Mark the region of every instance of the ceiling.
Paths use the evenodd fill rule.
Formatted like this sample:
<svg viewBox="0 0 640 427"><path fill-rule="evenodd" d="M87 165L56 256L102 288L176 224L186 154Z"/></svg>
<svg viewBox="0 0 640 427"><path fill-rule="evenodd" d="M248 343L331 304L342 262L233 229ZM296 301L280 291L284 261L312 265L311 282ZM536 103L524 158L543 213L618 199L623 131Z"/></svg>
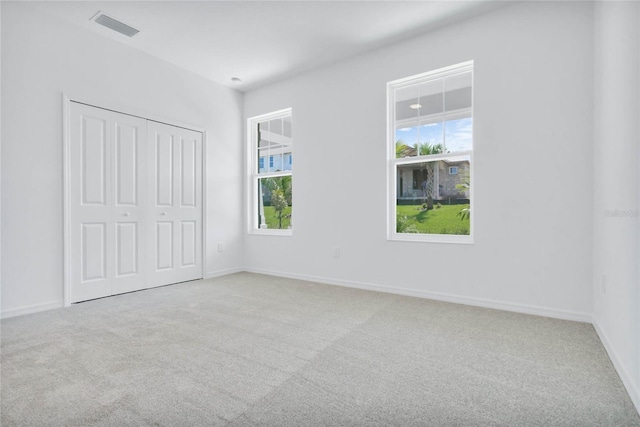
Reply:
<svg viewBox="0 0 640 427"><path fill-rule="evenodd" d="M239 1L45 1L32 4L63 19L179 66L226 86L245 91L402 40L501 6L507 2L479 0L457 1ZM139 30L139 34L129 38L95 23L91 19L98 10ZM240 83L231 81L235 77L242 79Z"/></svg>

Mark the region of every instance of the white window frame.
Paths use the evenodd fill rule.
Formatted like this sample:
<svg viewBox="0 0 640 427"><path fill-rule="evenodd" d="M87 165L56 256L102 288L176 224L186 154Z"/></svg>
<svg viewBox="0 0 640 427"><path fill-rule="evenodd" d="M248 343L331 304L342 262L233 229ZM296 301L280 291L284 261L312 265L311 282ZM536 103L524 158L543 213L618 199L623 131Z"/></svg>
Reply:
<svg viewBox="0 0 640 427"><path fill-rule="evenodd" d="M450 166L449 168L449 172L447 172L451 175L458 175L458 170L459 170L458 166Z"/></svg>
<svg viewBox="0 0 640 427"><path fill-rule="evenodd" d="M257 148L258 140L257 125L262 122L288 117L292 117L292 109L288 108L269 113L252 117L247 119L247 192L246 190L247 198L246 204L247 208L247 225L249 234L279 236L291 236L293 232L293 228L283 229L276 229L260 228L258 221L258 185L259 179L289 176L293 177L293 164L291 170L274 172L265 172L259 173L258 168L259 161ZM267 158L263 161L267 164L271 160ZM291 154L293 154L293 142L291 148Z"/></svg>
<svg viewBox="0 0 640 427"><path fill-rule="evenodd" d="M475 137L473 141L472 150L430 155L396 158L396 124L400 127L407 127L412 126L415 119L402 120L396 123L395 99L395 90L465 72L471 72L472 82L472 93L471 108L467 108L434 115L433 119L445 122L470 116L472 120L472 136L475 125L473 118L473 60L393 81L387 83L387 146L388 164L387 183L388 187L387 198L387 240L401 241L473 244L474 220L476 213L474 199L474 171L473 152L476 146ZM396 233L397 212L397 199L396 195L397 187L397 167L402 165L435 161L444 159L459 160L468 160L470 167L470 181L469 200L473 210L470 219L470 235L462 235L428 234L416 233ZM421 123L429 123L429 118L425 117Z"/></svg>

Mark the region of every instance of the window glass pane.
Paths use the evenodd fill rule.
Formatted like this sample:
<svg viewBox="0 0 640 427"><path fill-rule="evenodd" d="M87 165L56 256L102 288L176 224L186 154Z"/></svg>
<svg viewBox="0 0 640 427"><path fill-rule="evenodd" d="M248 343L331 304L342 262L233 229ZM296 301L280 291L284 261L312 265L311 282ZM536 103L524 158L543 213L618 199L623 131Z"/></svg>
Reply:
<svg viewBox="0 0 640 427"><path fill-rule="evenodd" d="M416 146L418 139L418 129L417 125L412 127L396 128L395 134L396 148L396 158L412 157L417 155L417 151Z"/></svg>
<svg viewBox="0 0 640 427"><path fill-rule="evenodd" d="M285 165L286 167L284 155L281 148L275 150L270 150L267 155L264 156L266 164L264 172L280 172L286 170Z"/></svg>
<svg viewBox="0 0 640 427"><path fill-rule="evenodd" d="M257 124L257 141L258 173L266 172L266 167L267 165L265 159L268 153L268 146L269 142L265 139L263 139L263 134L265 137L268 133L269 126L268 122L262 122Z"/></svg>
<svg viewBox="0 0 640 427"><path fill-rule="evenodd" d="M396 123L406 120L413 120L415 125L417 122L418 114L419 90L418 86L413 85L411 86L397 89L394 91L395 99L395 119Z"/></svg>
<svg viewBox="0 0 640 427"><path fill-rule="evenodd" d="M463 73L451 76L444 79L445 101L445 110L448 112L463 109L469 109L472 105L472 75L470 71Z"/></svg>
<svg viewBox="0 0 640 427"><path fill-rule="evenodd" d="M268 135L269 131L269 122L262 122L258 124L258 147L268 147L269 145Z"/></svg>
<svg viewBox="0 0 640 427"><path fill-rule="evenodd" d="M470 235L470 166L469 157L459 157L428 162L418 162L406 165L396 165L396 233L441 234ZM451 168L456 168L457 174L450 174Z"/></svg>
<svg viewBox="0 0 640 427"><path fill-rule="evenodd" d="M291 154L292 146L292 120L291 115L287 117L283 118L283 137L282 164L281 170L286 171L292 171L292 152Z"/></svg>
<svg viewBox="0 0 640 427"><path fill-rule="evenodd" d="M291 125L291 118L287 117L272 120L265 122L259 124L260 136L258 147L258 158L264 158L263 167L259 167L259 172L263 173L268 172L276 172L280 171L291 170L291 165L286 158L292 150Z"/></svg>
<svg viewBox="0 0 640 427"><path fill-rule="evenodd" d="M420 94L419 101L419 123L418 134L419 140L418 151L418 155L422 155L440 154L444 152L444 148L443 141L444 137L443 128L443 82L440 78L439 80L423 83L417 86Z"/></svg>
<svg viewBox="0 0 640 427"><path fill-rule="evenodd" d="M282 117L277 119L273 119L269 121L269 131L275 134L279 135L283 135L283 121Z"/></svg>
<svg viewBox="0 0 640 427"><path fill-rule="evenodd" d="M419 136L418 118L419 114L417 107L419 92L417 86L414 85L407 87L394 90L395 104L395 120L394 127L395 131L396 153L396 158L412 157L417 155L417 147ZM411 109L410 105L415 107Z"/></svg>
<svg viewBox="0 0 640 427"><path fill-rule="evenodd" d="M422 155L436 154L444 152L443 105L443 79L415 85L397 90L395 94L396 121L395 126L396 158L408 157Z"/></svg>
<svg viewBox="0 0 640 427"><path fill-rule="evenodd" d="M259 178L257 183L258 187L258 228L265 229L288 229L292 227L292 176L283 176L285 177L267 178Z"/></svg>
<svg viewBox="0 0 640 427"><path fill-rule="evenodd" d="M396 158L411 157L411 156L437 154L444 153L443 124L442 120L426 124L423 124L419 126L405 127L396 130Z"/></svg>
<svg viewBox="0 0 640 427"><path fill-rule="evenodd" d="M292 120L291 116L286 116L288 117L283 118L283 135L289 138L293 137L292 136Z"/></svg>
<svg viewBox="0 0 640 427"><path fill-rule="evenodd" d="M442 120L424 124L421 124L419 133L420 139L418 150L419 155L423 155L440 154L445 152L444 148L443 125Z"/></svg>
<svg viewBox="0 0 640 427"><path fill-rule="evenodd" d="M292 155L290 152L283 154L283 171L291 171L292 169Z"/></svg>
<svg viewBox="0 0 640 427"><path fill-rule="evenodd" d="M443 97L443 82L442 78L437 80L428 82L417 85L419 92L418 104L419 106L418 110L421 119L431 116L439 116L444 112Z"/></svg>
<svg viewBox="0 0 640 427"><path fill-rule="evenodd" d="M464 118L452 120L448 120L445 124L445 148L446 152L450 153L462 151L469 151L473 149L472 138L472 117Z"/></svg>
<svg viewBox="0 0 640 427"><path fill-rule="evenodd" d="M264 149L259 149L258 152L258 172L261 173L269 172L271 170L270 166L270 162L271 152L268 148Z"/></svg>

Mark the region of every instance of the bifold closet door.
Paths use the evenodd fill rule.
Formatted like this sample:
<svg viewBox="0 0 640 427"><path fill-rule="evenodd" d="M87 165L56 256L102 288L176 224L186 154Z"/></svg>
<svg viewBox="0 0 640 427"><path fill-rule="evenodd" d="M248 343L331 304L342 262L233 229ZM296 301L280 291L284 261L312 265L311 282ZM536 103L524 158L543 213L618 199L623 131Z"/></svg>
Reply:
<svg viewBox="0 0 640 427"><path fill-rule="evenodd" d="M147 136L149 187L149 223L148 228L149 244L153 249L149 254L149 286L158 286L203 278L202 246L202 134L197 132L148 120Z"/></svg>
<svg viewBox="0 0 640 427"><path fill-rule="evenodd" d="M69 118L68 187L68 215L70 251L70 302L77 302L140 289L147 287L145 277L147 245L145 218L148 214L146 207L147 181L146 120L135 117L77 103L71 101Z"/></svg>

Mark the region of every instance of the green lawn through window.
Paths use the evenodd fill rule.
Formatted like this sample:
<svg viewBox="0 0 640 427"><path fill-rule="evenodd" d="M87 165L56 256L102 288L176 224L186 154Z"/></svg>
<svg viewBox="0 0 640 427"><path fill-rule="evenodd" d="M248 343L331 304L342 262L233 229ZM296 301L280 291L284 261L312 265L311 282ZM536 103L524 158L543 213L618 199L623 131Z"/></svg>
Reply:
<svg viewBox="0 0 640 427"><path fill-rule="evenodd" d="M264 208L265 220L269 229L279 229L279 223L278 216L273 206L265 206ZM282 225L281 229L287 229L290 224L290 217L292 208L290 207L285 208L283 212Z"/></svg>
<svg viewBox="0 0 640 427"><path fill-rule="evenodd" d="M439 208L435 208L429 211L423 210L421 205L400 205L396 207L397 211L397 232L404 233L443 234L470 235L470 219L462 219L458 213L463 209L468 207L468 205L443 205Z"/></svg>
<svg viewBox="0 0 640 427"><path fill-rule="evenodd" d="M470 235L470 222L469 218L463 219L457 214L463 209L468 207L468 205L444 205L429 211L423 210L421 205L401 205L397 207L397 220L401 223L398 232L409 233L438 234ZM279 223L276 211L272 206L265 206L264 209L268 229L279 229ZM282 222L282 229L287 229L290 224L291 207L288 207L284 210Z"/></svg>

